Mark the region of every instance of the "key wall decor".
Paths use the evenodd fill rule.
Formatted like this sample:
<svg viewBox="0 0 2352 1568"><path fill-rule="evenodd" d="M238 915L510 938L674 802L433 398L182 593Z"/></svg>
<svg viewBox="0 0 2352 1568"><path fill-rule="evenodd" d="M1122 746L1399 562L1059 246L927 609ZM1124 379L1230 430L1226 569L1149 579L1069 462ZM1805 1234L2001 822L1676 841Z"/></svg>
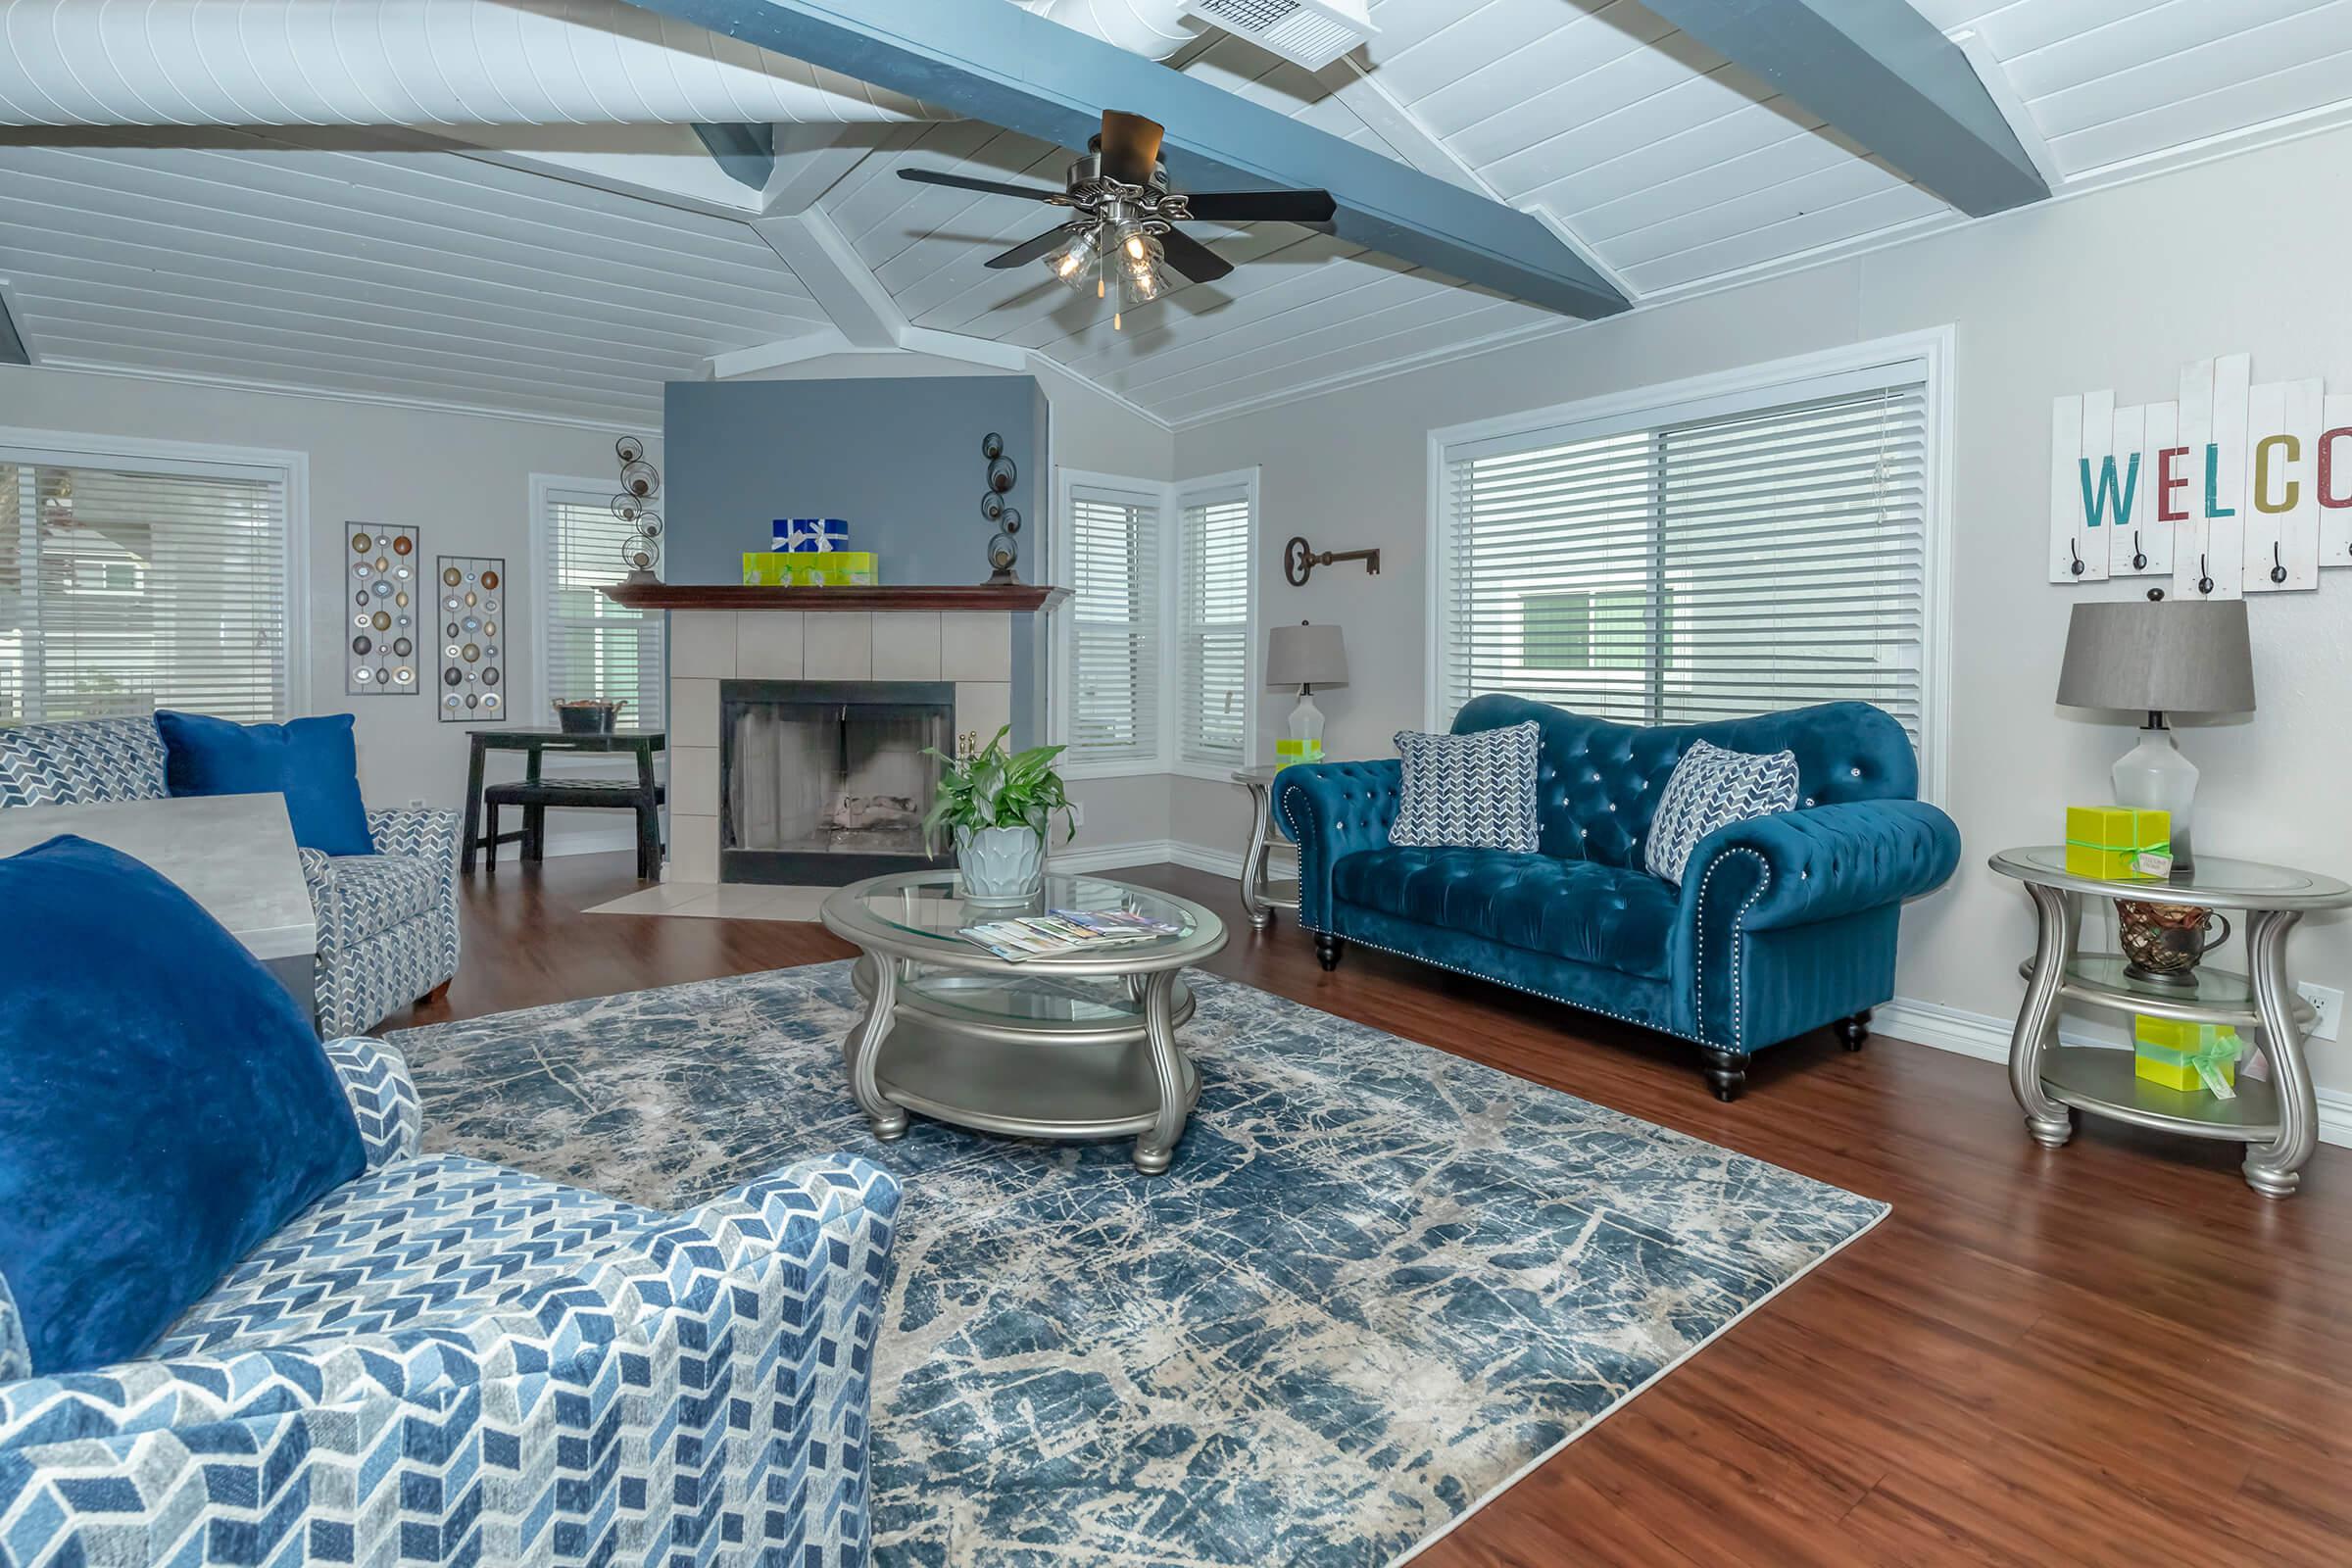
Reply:
<svg viewBox="0 0 2352 1568"><path fill-rule="evenodd" d="M437 558L433 582L441 655L439 682L439 717L446 722L474 723L504 721L508 716L505 648L507 587L504 558L442 557Z"/></svg>
<svg viewBox="0 0 2352 1568"><path fill-rule="evenodd" d="M2352 567L2352 393L2328 393L2319 378L2254 384L2248 355L2194 361L2181 368L2177 400L2118 408L2111 390L2065 396L2053 401L2049 579L2060 584L2131 576L2167 577L2172 598L2234 599L2246 594L2317 589L2323 567Z"/></svg>
<svg viewBox="0 0 2352 1568"><path fill-rule="evenodd" d="M420 648L427 635L430 597L422 585L419 529L352 522L345 524L344 580L348 614L344 624L347 696L413 696L422 689Z"/></svg>

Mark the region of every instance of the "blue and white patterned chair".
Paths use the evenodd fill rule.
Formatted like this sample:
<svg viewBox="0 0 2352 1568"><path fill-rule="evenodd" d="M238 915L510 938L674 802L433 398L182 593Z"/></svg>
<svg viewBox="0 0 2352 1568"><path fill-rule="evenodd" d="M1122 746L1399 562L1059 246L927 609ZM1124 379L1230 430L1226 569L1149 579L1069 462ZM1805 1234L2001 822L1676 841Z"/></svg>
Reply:
<svg viewBox="0 0 2352 1568"><path fill-rule="evenodd" d="M511 1568L590 1562L850 1568L866 1561L869 1378L900 1190L890 1174L849 1156L802 1162L673 1216L455 1154L418 1156L418 1104L402 1057L382 1042L346 1038L326 1045L360 1126L367 1169L285 1226L168 1331L144 1358L97 1370L35 1378L4 1281L0 1288L0 1559L10 1563L179 1564L475 1562Z"/></svg>
<svg viewBox="0 0 2352 1568"><path fill-rule="evenodd" d="M298 851L318 925L315 987L320 1031L329 1036L360 1033L453 978L458 968L460 934L457 884L458 818L452 811L391 808L367 813L377 855L331 858L306 848ZM137 716L0 727L0 808L103 803L167 798L165 746L152 718Z"/></svg>

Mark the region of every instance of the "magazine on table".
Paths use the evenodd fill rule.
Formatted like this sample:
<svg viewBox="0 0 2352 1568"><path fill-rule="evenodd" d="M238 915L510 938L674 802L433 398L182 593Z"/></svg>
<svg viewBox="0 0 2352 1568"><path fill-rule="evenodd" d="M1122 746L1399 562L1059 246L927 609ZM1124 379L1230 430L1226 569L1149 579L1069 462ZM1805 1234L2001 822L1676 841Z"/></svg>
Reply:
<svg viewBox="0 0 2352 1568"><path fill-rule="evenodd" d="M1053 909L1042 915L1013 917L961 928L958 935L1004 959L1016 962L1032 958L1061 956L1110 950L1180 934L1177 927L1132 910L1090 910Z"/></svg>

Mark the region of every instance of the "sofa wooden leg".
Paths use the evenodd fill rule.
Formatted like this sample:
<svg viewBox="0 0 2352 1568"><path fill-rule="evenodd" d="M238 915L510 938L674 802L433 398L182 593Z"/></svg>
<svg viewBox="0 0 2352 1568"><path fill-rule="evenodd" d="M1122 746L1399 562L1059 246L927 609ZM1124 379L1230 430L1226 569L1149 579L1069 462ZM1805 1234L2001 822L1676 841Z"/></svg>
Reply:
<svg viewBox="0 0 2352 1568"><path fill-rule="evenodd" d="M1745 1052L1707 1048L1703 1052L1705 1062L1705 1074L1710 1090L1719 1101L1729 1102L1739 1098L1744 1090L1749 1054Z"/></svg>
<svg viewBox="0 0 2352 1568"><path fill-rule="evenodd" d="M1345 940L1329 932L1317 932L1315 936L1315 947L1318 962L1323 970L1328 971L1336 969L1344 954L1346 946Z"/></svg>
<svg viewBox="0 0 2352 1568"><path fill-rule="evenodd" d="M445 980L417 999L416 1005L420 1006L429 1005L445 1000L450 989L451 981Z"/></svg>
<svg viewBox="0 0 2352 1568"><path fill-rule="evenodd" d="M1871 1014L1870 1009L1864 1009L1856 1014L1838 1020L1834 1026L1844 1050L1851 1052L1860 1050L1869 1037Z"/></svg>

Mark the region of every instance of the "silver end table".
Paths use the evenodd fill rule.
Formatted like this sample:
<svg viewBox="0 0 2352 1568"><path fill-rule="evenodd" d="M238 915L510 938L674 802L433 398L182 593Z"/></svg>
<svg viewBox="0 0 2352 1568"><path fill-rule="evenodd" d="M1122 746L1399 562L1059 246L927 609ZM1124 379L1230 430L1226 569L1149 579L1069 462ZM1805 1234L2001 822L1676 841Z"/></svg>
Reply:
<svg viewBox="0 0 2352 1568"><path fill-rule="evenodd" d="M1251 834L1240 876L1241 900L1253 929L1266 929L1276 909L1297 910L1300 902L1297 879L1269 876L1269 861L1276 835L1272 820L1271 795L1279 769L1271 765L1241 768L1230 776L1250 794L1252 812Z"/></svg>
<svg viewBox="0 0 2352 1568"><path fill-rule="evenodd" d="M2242 1171L2249 1186L2270 1198L2293 1195L2317 1143L2317 1103L2304 1050L2304 1030L2316 1013L2290 987L2284 963L2285 938L2305 912L2352 905L2352 885L2321 873L2201 855L2190 871L2165 881L2112 881L2068 873L2063 845L2005 850L1990 858L1992 870L2023 882L2037 913L2036 953L2020 967L2029 984L2012 1039L2009 1079L2033 1137L2052 1150L2069 1142L2076 1109L2165 1132L2246 1143ZM2269 1083L2239 1075L2234 1100L2173 1091L2135 1076L2132 1052L2061 1046L2056 1040L2059 1011L2069 1004L2121 1013L2262 1029L2273 1076ZM2199 965L2193 987L2145 982L2128 975L2123 955L2079 951L2084 898L2126 899L2244 911L2247 969L2243 974Z"/></svg>
<svg viewBox="0 0 2352 1568"><path fill-rule="evenodd" d="M1215 913L1173 895L1086 876L1048 874L1042 900L1025 908L965 905L952 870L887 874L838 889L820 906L826 928L862 950L852 976L866 1009L843 1047L851 1089L877 1139L903 1137L911 1112L974 1130L1006 1136L1086 1140L1134 1136L1133 1163L1147 1175L1166 1171L1200 1092L1200 1076L1175 1035L1195 1007L1180 971L1224 948L1226 932ZM1135 910L1178 928L1173 936L1076 956L1007 961L956 934L960 927L1051 908Z"/></svg>

